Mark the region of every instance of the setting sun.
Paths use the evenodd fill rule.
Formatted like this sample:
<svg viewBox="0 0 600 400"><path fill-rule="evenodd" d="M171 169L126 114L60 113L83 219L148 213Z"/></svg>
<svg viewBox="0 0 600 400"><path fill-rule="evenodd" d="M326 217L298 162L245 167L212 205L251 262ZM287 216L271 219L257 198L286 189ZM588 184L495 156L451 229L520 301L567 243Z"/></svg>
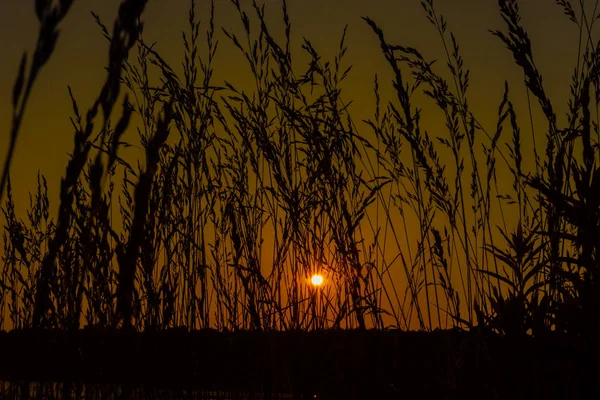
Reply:
<svg viewBox="0 0 600 400"><path fill-rule="evenodd" d="M323 276L319 274L316 274L311 277L311 281L312 285L316 286L320 286L323 284L324 280L323 281Z"/></svg>

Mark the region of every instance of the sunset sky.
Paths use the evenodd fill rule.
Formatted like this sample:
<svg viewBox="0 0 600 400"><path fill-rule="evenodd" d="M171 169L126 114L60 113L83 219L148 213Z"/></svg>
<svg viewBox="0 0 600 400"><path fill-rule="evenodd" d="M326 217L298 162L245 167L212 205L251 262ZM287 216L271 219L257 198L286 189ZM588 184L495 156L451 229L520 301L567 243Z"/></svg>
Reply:
<svg viewBox="0 0 600 400"><path fill-rule="evenodd" d="M64 174L68 152L72 150L74 135L68 118L72 115L67 85L71 86L82 110L86 110L97 95L104 78L108 52L107 44L89 12L94 10L110 28L120 2L116 0L77 0L62 26L57 48L35 85L22 128L12 169L13 189L17 201L27 199L27 191L34 189L38 169L43 171L49 181L51 200L55 200L60 176ZM379 72L384 94L389 83L389 69L381 54L376 37L360 17L369 16L381 26L390 42L417 47L427 59L440 59L438 68L443 68L444 55L439 36L427 21L419 0L288 0L293 27L293 53L302 54L300 44L303 36L309 38L324 58L331 60L336 53L343 28L348 23L347 44L349 48L346 62L355 66L343 88L345 101L354 100L351 112L359 129L367 129L361 121L373 113L373 76ZM524 113L525 95L521 72L502 43L489 33L489 29L505 29L495 0L436 0L437 8L449 22L448 29L457 35L467 67L471 69L471 103L473 109L491 129L494 125L504 80L510 81L514 104ZM547 90L554 102L561 121L566 110L565 106L577 51L577 27L562 14L562 9L552 0L520 1L523 20L532 40L537 64L543 74ZM38 28L33 1L17 0L2 0L0 7L0 50L2 57L0 83L0 127L5 133L0 144L0 154L5 155L11 122L10 96L22 53L33 50ZM150 0L144 15L146 42L157 42L155 49L172 65L179 68L183 52L181 31L187 28L188 0ZM219 46L215 68L215 84L221 84L224 79L243 86L246 75L239 73L243 60L222 32L221 27L240 33L241 22L229 0L216 0L216 21ZM268 18L277 37L282 38L281 3L277 0L268 0L267 5ZM197 13L206 29L210 2L197 0ZM240 0L247 12L252 14L251 0ZM17 204L17 214L25 211L24 204Z"/></svg>

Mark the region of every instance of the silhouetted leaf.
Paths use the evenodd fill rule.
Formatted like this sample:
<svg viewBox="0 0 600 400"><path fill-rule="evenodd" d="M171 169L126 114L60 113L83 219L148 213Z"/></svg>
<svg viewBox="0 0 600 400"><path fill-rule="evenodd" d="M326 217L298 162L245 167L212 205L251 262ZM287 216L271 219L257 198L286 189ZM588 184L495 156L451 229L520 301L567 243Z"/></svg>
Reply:
<svg viewBox="0 0 600 400"><path fill-rule="evenodd" d="M22 57L19 69L18 76L15 82L13 89L13 98L12 96L13 108L16 110L23 88L25 77L25 72L27 64L27 53L24 53Z"/></svg>
<svg viewBox="0 0 600 400"><path fill-rule="evenodd" d="M505 283L511 287L515 291L517 291L517 287L514 282L513 282L507 278L499 274L492 271L480 269L475 269L475 271L491 276Z"/></svg>
<svg viewBox="0 0 600 400"><path fill-rule="evenodd" d="M52 0L35 0L35 12L37 17L40 22L42 22L44 18L51 1Z"/></svg>

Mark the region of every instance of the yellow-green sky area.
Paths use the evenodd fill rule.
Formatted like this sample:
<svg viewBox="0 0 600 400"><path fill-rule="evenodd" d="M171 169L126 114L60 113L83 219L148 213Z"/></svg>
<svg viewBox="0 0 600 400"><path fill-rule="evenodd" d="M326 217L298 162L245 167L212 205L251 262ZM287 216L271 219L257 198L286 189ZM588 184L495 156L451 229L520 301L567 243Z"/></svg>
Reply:
<svg viewBox="0 0 600 400"><path fill-rule="evenodd" d="M62 25L56 51L43 71L34 89L22 128L12 169L13 190L17 200L26 199L27 191L34 188L37 171L42 170L49 180L51 195L55 199L59 178L64 172L67 153L72 150L73 136L69 118L72 114L67 88L70 84L82 110L86 110L97 94L105 76L104 67L107 61L107 44L89 13L94 10L110 28L120 2L116 0L75 0L73 8ZM344 86L346 100L352 99L354 117L359 129L364 129L363 118L369 117L373 110L372 84L374 73L380 73L384 90L389 81L389 70L380 52L376 37L360 17L369 16L383 28L390 42L417 47L428 59L440 59L440 69L443 62L443 49L439 38L424 16L419 0L288 0L293 27L293 50L299 55L302 36L309 38L324 58L333 58L337 50L339 39L345 24L349 25L347 40L349 48L347 62L354 65L353 71ZM455 33L472 76L470 101L479 118L492 129L505 78L511 83L513 99L518 107L524 105L525 94L521 73L502 43L487 31L504 27L495 0L436 0L437 9L449 20L449 29ZM534 56L543 75L547 90L555 102L559 115L564 115L566 98L577 49L577 29L562 13L562 9L551 0L520 1L523 19L534 45ZM0 155L6 153L11 120L11 91L23 51L32 52L38 29L33 0L0 0L0 130L5 132L0 143ZM144 15L146 42L157 42L156 48L171 65L180 66L182 51L181 31L186 28L189 0L150 0ZM216 63L215 84L224 80L243 85L245 75L238 72L245 66L240 55L219 29L217 35L220 42ZM228 0L216 0L216 26L239 32L241 24L233 6ZM281 28L280 0L268 0L267 5L268 17L274 28ZM208 0L197 0L198 13L203 22L207 22L209 5ZM246 10L251 13L250 0L240 0ZM17 204L17 212L24 212L24 204Z"/></svg>

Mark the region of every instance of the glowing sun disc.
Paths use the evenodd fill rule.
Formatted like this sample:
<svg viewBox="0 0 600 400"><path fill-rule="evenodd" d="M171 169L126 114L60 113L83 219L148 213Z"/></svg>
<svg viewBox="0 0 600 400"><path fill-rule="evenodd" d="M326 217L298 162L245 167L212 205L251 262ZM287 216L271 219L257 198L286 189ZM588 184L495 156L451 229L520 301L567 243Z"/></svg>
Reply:
<svg viewBox="0 0 600 400"><path fill-rule="evenodd" d="M323 276L318 274L316 274L311 277L311 281L312 285L317 286L321 286L323 283Z"/></svg>

